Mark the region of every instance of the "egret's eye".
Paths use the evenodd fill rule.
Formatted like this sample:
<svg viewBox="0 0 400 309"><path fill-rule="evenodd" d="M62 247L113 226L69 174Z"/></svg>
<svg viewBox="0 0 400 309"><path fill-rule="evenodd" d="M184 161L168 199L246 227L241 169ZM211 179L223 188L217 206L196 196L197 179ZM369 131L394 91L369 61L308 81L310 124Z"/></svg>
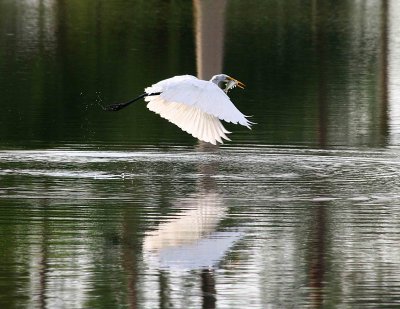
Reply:
<svg viewBox="0 0 400 309"><path fill-rule="evenodd" d="M218 82L218 87L220 87L222 89L226 87L227 82L222 80Z"/></svg>

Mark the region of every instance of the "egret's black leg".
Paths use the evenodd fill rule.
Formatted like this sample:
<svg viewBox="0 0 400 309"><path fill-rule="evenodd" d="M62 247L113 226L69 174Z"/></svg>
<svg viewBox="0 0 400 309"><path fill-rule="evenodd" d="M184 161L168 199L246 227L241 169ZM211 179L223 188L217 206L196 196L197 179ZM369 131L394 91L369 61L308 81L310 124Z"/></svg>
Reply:
<svg viewBox="0 0 400 309"><path fill-rule="evenodd" d="M144 93L137 97L129 101L121 103L112 104L104 107L103 105L102 109L106 111L118 111L126 107L132 103L145 97L153 95L158 95L162 93L160 91L159 93L155 93L147 94L149 93Z"/></svg>

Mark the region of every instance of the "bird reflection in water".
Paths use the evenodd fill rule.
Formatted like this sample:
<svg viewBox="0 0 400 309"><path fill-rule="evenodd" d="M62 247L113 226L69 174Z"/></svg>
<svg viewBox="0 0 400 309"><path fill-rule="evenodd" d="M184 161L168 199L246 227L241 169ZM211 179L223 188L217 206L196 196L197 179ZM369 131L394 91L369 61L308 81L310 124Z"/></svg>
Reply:
<svg viewBox="0 0 400 309"><path fill-rule="evenodd" d="M173 208L179 213L172 218L162 223L155 229L146 233L143 242L143 258L149 271L158 273L160 277L159 289L164 291L169 290L167 279L174 274L190 271L199 271L203 304L203 308L214 308L217 299L214 272L226 256L230 249L241 237L241 232L229 230L220 231L221 223L226 217L228 212L228 206L225 205L223 196L217 192L217 184L214 176L219 162L211 160L198 165L199 178L197 187L198 191L184 198L175 201ZM205 143L200 142L195 150L200 152L215 153L219 151L218 147ZM160 295L167 297L161 290Z"/></svg>

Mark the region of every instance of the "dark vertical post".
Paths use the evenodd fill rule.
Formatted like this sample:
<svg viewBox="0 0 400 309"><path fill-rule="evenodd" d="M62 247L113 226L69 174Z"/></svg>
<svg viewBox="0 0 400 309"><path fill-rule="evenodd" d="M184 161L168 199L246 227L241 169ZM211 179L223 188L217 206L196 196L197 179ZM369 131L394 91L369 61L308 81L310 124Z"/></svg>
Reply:
<svg viewBox="0 0 400 309"><path fill-rule="evenodd" d="M216 308L216 291L215 284L214 271L210 269L205 269L203 270L202 271L201 278L203 299L203 303L202 308L205 309L212 309Z"/></svg>
<svg viewBox="0 0 400 309"><path fill-rule="evenodd" d="M382 146L387 145L388 129L388 102L389 98L388 89L388 57L389 52L388 48L389 22L389 0L381 0L381 38L380 42L381 44L380 53L379 82L380 104L381 105L380 112L380 135L382 139Z"/></svg>

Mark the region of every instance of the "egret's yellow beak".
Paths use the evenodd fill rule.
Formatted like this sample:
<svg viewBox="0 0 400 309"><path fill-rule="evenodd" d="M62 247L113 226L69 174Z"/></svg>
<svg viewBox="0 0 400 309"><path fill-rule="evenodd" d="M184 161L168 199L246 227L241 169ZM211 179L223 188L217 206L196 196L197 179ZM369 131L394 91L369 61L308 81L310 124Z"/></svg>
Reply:
<svg viewBox="0 0 400 309"><path fill-rule="evenodd" d="M235 81L238 87L242 89L244 89L245 85L244 83L243 85L243 83L239 81L234 78L230 77L227 78L234 81Z"/></svg>

